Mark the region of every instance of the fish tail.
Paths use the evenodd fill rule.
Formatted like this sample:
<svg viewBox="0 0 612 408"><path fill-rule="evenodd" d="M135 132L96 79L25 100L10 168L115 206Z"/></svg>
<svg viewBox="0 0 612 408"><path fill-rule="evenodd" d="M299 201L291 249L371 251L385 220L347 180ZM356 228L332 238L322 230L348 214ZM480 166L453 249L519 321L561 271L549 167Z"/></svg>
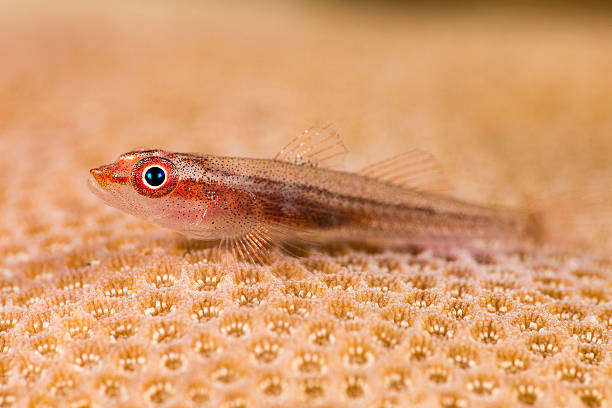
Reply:
<svg viewBox="0 0 612 408"><path fill-rule="evenodd" d="M594 247L604 247L612 244L610 237L610 231L612 231L612 200L606 195L597 193L583 194L566 192L557 194L552 198L529 201L526 213L526 224L525 233L535 244L551 246L559 248Z"/></svg>
<svg viewBox="0 0 612 408"><path fill-rule="evenodd" d="M545 212L538 208L533 208L529 207L526 212L525 223L525 233L526 237L538 245L541 245L551 241L554 234L553 234Z"/></svg>

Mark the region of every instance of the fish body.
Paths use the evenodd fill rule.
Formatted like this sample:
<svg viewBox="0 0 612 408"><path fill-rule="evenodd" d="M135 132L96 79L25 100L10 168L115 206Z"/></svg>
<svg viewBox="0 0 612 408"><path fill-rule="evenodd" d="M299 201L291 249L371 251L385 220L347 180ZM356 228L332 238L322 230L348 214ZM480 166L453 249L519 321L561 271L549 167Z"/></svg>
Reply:
<svg viewBox="0 0 612 408"><path fill-rule="evenodd" d="M415 166L414 154L408 155L404 166L401 157L379 163L359 173L349 173L320 165L333 149L344 148L335 135L319 130L316 136L305 141L303 135L284 148L275 159L255 159L169 152L155 149L140 149L121 155L116 162L91 170L90 189L110 205L163 227L178 231L190 237L208 240L227 240L238 246L239 252L255 253L282 240L301 239L316 242L354 241L393 245L412 244L434 245L438 243L461 246L488 240L514 243L534 237L534 221L528 212L496 209L465 202L415 186L414 178L392 180ZM420 154L416 164L427 163ZM407 174L420 175L423 169Z"/></svg>

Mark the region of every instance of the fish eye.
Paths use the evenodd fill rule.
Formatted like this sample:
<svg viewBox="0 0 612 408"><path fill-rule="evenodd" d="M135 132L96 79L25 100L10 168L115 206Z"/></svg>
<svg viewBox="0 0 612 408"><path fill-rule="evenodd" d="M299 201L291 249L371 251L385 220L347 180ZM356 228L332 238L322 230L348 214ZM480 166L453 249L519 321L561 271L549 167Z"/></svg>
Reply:
<svg viewBox="0 0 612 408"><path fill-rule="evenodd" d="M150 188L155 189L160 188L165 182L167 178L166 171L162 168L158 166L151 166L146 168L143 172L142 180L144 184Z"/></svg>
<svg viewBox="0 0 612 408"><path fill-rule="evenodd" d="M178 183L177 169L173 162L165 158L159 157L147 157L142 159L133 166L131 173L131 185L138 193L149 198L158 198L166 195L174 190Z"/></svg>

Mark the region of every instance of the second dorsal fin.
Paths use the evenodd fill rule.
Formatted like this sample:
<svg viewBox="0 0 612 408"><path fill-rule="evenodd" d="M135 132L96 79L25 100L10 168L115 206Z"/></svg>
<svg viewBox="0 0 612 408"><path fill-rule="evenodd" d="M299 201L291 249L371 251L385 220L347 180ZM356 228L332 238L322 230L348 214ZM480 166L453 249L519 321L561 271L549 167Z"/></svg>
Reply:
<svg viewBox="0 0 612 408"><path fill-rule="evenodd" d="M449 185L436 159L429 153L418 149L414 149L406 152L372 164L361 169L359 173L366 176L377 179L381 181L395 184L419 190L441 192L449 189Z"/></svg>
<svg viewBox="0 0 612 408"><path fill-rule="evenodd" d="M343 158L348 152L337 131L330 125L326 125L321 127L312 127L307 129L280 150L273 159L300 165L309 165L315 167L322 165L329 168L342 168L343 164Z"/></svg>

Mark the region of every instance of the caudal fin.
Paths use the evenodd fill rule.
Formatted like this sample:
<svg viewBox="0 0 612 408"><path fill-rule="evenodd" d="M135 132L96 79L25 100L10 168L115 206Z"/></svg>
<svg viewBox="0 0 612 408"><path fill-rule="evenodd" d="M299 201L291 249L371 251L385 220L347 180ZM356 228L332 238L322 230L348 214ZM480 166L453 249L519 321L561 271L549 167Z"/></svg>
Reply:
<svg viewBox="0 0 612 408"><path fill-rule="evenodd" d="M598 193L583 194L566 192L549 198L530 202L527 209L527 224L526 233L536 244L575 249L582 248L599 249L612 248L612 199Z"/></svg>

